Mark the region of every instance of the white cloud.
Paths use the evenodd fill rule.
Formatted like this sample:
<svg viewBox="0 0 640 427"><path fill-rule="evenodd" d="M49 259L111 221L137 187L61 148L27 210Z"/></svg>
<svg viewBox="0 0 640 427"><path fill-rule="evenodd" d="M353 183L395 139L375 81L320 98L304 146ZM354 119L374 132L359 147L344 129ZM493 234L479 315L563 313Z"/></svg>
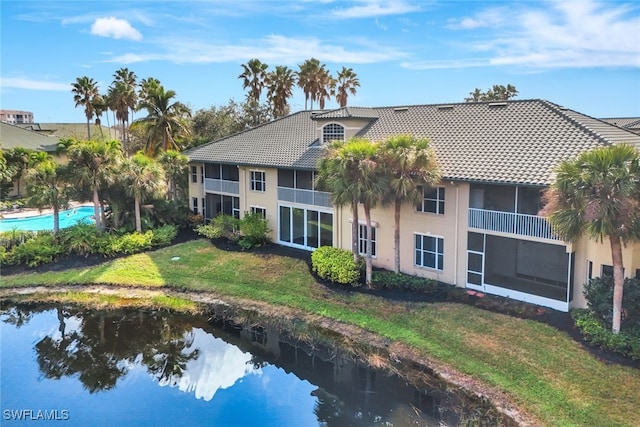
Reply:
<svg viewBox="0 0 640 427"><path fill-rule="evenodd" d="M141 54L128 53L111 58L107 62L122 63L126 64L145 61L168 61L176 63L214 63L243 61L257 57L268 63L273 62L284 64L294 65L310 57L315 57L325 62L336 63L352 63L359 64L389 61L408 57L406 53L392 47L381 46L364 39L352 39L353 47L348 47L332 44L326 44L314 37L304 38L291 38L278 35L271 35L259 40L250 40L241 45L216 45L211 43L189 39L178 40L174 38L170 38L153 41L159 45L163 46L164 52L149 53Z"/></svg>
<svg viewBox="0 0 640 427"><path fill-rule="evenodd" d="M34 80L26 78L6 78L2 77L0 80L0 88L14 88L31 90L52 91L70 91L70 83L60 83L38 80Z"/></svg>
<svg viewBox="0 0 640 427"><path fill-rule="evenodd" d="M363 18L404 14L420 10L420 7L414 4L401 0L363 0L361 5L336 9L330 14L337 18Z"/></svg>
<svg viewBox="0 0 640 427"><path fill-rule="evenodd" d="M99 18L95 20L91 28L91 34L92 34L104 37L109 37L117 39L121 39L142 40L142 34L130 24L127 20L119 19L115 17L107 17L105 18Z"/></svg>
<svg viewBox="0 0 640 427"><path fill-rule="evenodd" d="M472 17L449 20L447 28L454 30L465 30L476 39L473 43L467 43L464 47L473 53L471 58L452 61L436 61L406 62L401 66L413 69L460 68L486 66L521 66L529 69L615 67L640 67L640 15L631 6L614 3L599 3L591 1L546 2L540 7L532 8L531 3L519 4L509 10L505 8L484 10ZM477 53L482 53L483 59L478 59Z"/></svg>

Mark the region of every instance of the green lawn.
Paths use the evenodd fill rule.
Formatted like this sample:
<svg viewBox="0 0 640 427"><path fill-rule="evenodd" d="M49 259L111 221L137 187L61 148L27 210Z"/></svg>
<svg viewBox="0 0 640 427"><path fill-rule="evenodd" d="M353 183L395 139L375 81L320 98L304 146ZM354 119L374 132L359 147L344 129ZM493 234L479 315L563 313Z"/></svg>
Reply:
<svg viewBox="0 0 640 427"><path fill-rule="evenodd" d="M264 302L279 306L283 305L312 314L320 315L359 326L395 341L407 344L426 358L444 363L489 385L508 392L519 406L548 426L637 426L640 403L640 370L605 364L595 359L567 335L541 323L488 312L462 304L446 303L400 303L357 293L335 293L316 283L304 261L286 257L221 251L204 239L110 261L95 267L47 273L2 276L0 287L43 285L50 286L73 284L116 284L140 291L163 287L199 291L211 291L222 299L226 296ZM157 304L188 304L171 298ZM83 300L76 295L69 299Z"/></svg>

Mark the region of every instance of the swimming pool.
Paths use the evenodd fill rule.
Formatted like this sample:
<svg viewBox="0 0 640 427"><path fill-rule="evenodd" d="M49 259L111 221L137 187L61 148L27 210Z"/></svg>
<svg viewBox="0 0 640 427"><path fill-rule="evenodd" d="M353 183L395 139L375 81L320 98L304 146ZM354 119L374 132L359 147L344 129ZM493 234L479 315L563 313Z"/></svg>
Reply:
<svg viewBox="0 0 640 427"><path fill-rule="evenodd" d="M9 231L16 229L19 230L35 231L48 230L53 230L53 214L46 214L44 215L32 216L20 218L16 218L0 219L0 232ZM60 229L65 228L75 225L79 222L94 222L93 216L94 212L93 206L83 206L76 208L59 212Z"/></svg>

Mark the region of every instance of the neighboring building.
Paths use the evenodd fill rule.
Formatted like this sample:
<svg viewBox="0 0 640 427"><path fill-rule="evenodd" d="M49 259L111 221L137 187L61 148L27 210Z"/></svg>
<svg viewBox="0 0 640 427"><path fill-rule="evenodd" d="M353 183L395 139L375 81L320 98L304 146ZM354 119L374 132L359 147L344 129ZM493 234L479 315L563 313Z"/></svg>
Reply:
<svg viewBox="0 0 640 427"><path fill-rule="evenodd" d="M59 137L47 136L24 129L18 126L5 123L0 123L0 149L7 150L20 147L37 151L44 151L54 156L59 141ZM24 196L24 184L22 176L18 181L14 182L14 188L9 194L10 197L19 197Z"/></svg>
<svg viewBox="0 0 640 427"><path fill-rule="evenodd" d="M614 125L638 134L640 134L640 117L627 117L623 118L603 118L599 120L601 120Z"/></svg>
<svg viewBox="0 0 640 427"><path fill-rule="evenodd" d="M303 111L185 152L190 160L190 198L192 209L209 219L221 213L240 217L243 211L262 212L273 230L271 236L275 243L310 250L323 245L351 249L351 209L332 206L329 193L318 191L314 186L316 164L323 155L325 142L357 136L380 142L393 135L409 134L430 139L443 173L442 183L436 188L425 192L423 201L418 206L404 205L401 215L401 272L430 278L458 286L563 310L586 305L581 288L587 279L608 271L612 263L609 246L584 239L573 243L561 241L554 236L547 221L537 214L541 207L541 192L553 182L554 168L563 160L602 145L626 143L640 147L640 136L607 123L543 100L506 101L372 108L344 108L328 111ZM393 270L393 208L377 208L372 211L374 230L374 266ZM625 272L629 277L640 271L640 245L624 248ZM366 229L361 212L361 240Z"/></svg>
<svg viewBox="0 0 640 427"><path fill-rule="evenodd" d="M88 135L86 122L84 123L33 123L17 125L25 129L46 135L53 135L62 138L72 138L86 140ZM92 139L118 139L120 132L114 127L110 128L105 126L90 124L91 135Z"/></svg>
<svg viewBox="0 0 640 427"><path fill-rule="evenodd" d="M0 110L0 122L12 124L18 124L33 123L34 119L32 112L15 110Z"/></svg>

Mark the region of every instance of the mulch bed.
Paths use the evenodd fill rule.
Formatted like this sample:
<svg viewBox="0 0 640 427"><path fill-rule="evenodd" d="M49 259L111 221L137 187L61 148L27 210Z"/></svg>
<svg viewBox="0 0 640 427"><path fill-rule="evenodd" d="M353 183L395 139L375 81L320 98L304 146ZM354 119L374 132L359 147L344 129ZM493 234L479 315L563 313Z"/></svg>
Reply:
<svg viewBox="0 0 640 427"><path fill-rule="evenodd" d="M309 251L273 244L252 249L252 253L261 254L267 256L278 255L296 258L303 260L307 263L309 270L319 283L335 292L354 293L363 293L380 297L393 301L402 302L453 302L467 304L481 309L545 323L567 334L595 357L608 364L617 364L640 369L640 361L634 361L621 355L595 347L586 342L569 314L551 309L496 296L479 294L470 295L463 291L454 293L449 292L454 288L450 285L440 283L438 292L430 293L413 292L391 289L368 289L364 287L346 287L342 285L337 285L317 278L311 268ZM71 268L88 267L103 263L109 259L99 255L88 256L66 256L53 263L31 268L22 265L2 267L0 271L0 276L28 272L39 272L60 271ZM227 251L243 251L238 245L223 239L213 239L212 243L219 249ZM202 238L191 230L182 230L174 240L174 244L182 243L192 240Z"/></svg>

